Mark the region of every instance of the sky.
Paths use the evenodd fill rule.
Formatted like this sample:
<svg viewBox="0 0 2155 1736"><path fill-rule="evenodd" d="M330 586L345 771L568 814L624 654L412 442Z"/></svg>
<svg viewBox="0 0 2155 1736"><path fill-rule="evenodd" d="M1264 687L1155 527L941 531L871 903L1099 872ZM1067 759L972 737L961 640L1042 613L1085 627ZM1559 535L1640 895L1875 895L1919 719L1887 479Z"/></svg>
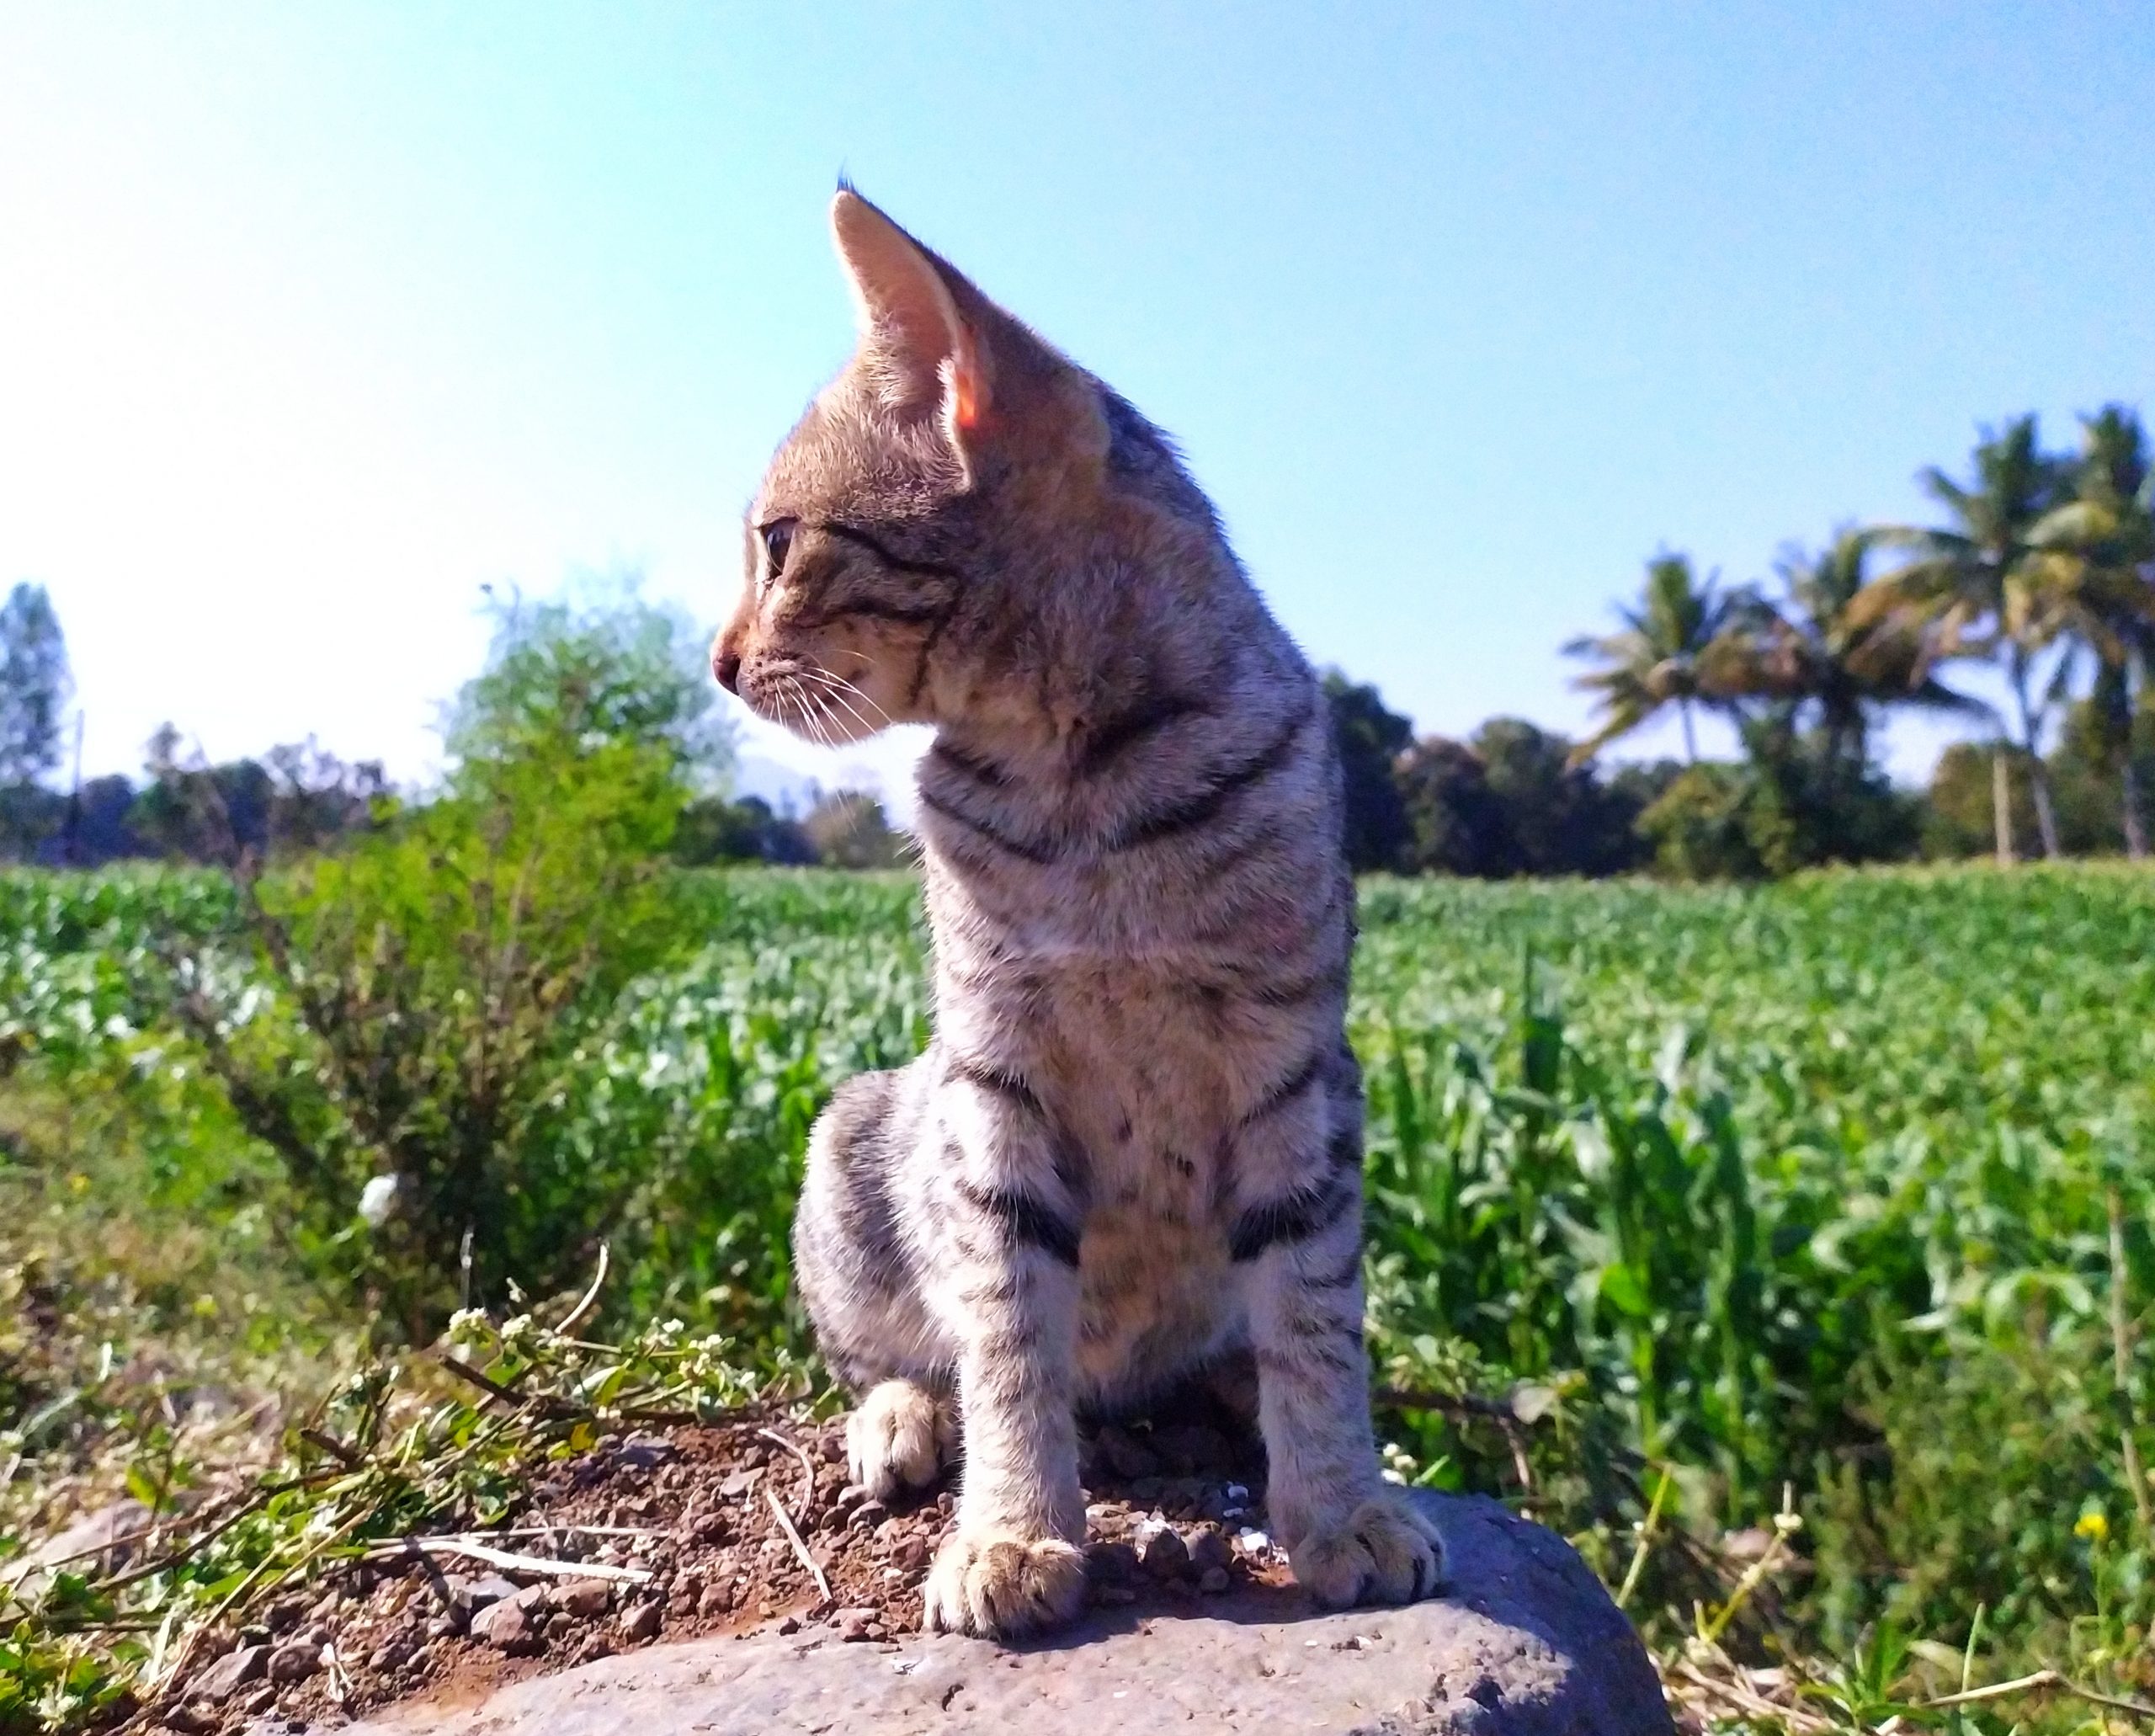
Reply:
<svg viewBox="0 0 2155 1736"><path fill-rule="evenodd" d="M824 212L840 170L998 299L1177 434L1258 583L1314 659L1372 681L1425 732L1461 734L1498 712L1579 733L1588 716L1562 644L1599 628L1664 546L1741 580L1848 519L1921 518L1920 466L1962 469L1979 425L2033 408L2056 443L2105 400L2155 406L2155 9L2136 3L1718 3L878 5L0 3L0 581L45 583L69 636L90 771L132 770L163 719L221 758L306 737L418 780L434 764L438 710L483 656L485 592L546 594L575 574L626 569L715 625L737 584L740 515L772 447L851 345ZM742 751L832 781L902 780L908 741L830 757L755 728ZM1897 774L1919 777L1941 738L1906 724L1886 744Z"/></svg>

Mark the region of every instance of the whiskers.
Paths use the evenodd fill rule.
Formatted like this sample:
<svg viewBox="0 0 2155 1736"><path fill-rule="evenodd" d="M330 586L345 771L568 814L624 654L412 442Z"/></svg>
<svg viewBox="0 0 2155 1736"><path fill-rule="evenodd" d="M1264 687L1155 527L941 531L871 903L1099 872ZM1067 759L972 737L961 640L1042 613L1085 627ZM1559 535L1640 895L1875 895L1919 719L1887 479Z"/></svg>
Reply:
<svg viewBox="0 0 2155 1736"><path fill-rule="evenodd" d="M874 734L893 722L884 709L855 683L825 670L802 665L775 676L774 683L780 701L800 731L822 747L837 748L848 740Z"/></svg>

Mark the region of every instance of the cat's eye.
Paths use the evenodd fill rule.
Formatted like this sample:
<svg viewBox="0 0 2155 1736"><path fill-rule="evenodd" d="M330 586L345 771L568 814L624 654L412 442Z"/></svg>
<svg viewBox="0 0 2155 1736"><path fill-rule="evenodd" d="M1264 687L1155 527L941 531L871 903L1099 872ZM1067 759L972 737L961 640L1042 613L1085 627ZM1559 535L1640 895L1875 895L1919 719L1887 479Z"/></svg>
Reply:
<svg viewBox="0 0 2155 1736"><path fill-rule="evenodd" d="M760 526L759 533L766 557L765 583L773 582L782 574L797 526L797 520L783 517Z"/></svg>

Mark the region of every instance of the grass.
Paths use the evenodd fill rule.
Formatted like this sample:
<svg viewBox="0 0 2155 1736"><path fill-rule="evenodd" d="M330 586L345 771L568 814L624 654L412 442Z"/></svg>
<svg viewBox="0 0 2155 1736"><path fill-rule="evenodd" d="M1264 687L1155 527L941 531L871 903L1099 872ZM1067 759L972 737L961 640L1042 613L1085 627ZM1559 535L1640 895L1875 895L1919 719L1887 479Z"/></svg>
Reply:
<svg viewBox="0 0 2155 1736"><path fill-rule="evenodd" d="M1572 1535L1668 1660L1672 1683L1727 1728L2098 1730L2152 1691L2145 1328L2155 1265L2155 876L2116 866L1834 873L1758 891L1379 881L1365 886L1352 1027L1369 1080L1371 1338L1396 1474L1498 1493ZM2 1527L24 1536L132 1477L233 1492L320 1469L321 1451L253 1412L273 1394L285 1424L349 1412L343 1370L395 1350L368 1310L366 1226L302 1198L163 1009L175 956L221 960L221 1006L263 1043L282 1044L279 1000L246 961L221 881L141 871L94 878L0 877L0 1260L15 1322L0 1354ZM635 1356L550 1350L561 1409L487 1461L556 1451L617 1400L577 1383L634 1361L638 1391L663 1384L649 1322L721 1337L696 1377L709 1403L800 1377L806 1331L789 1295L784 1237L809 1120L838 1078L904 1058L925 1038L923 933L905 877L748 872L686 875L667 888L665 943L564 1062L525 1170L537 1234L558 1223L561 1269L588 1270L601 1233L611 1243L610 1330ZM72 1728L146 1667L77 1612L19 1617L14 1656L40 1651L45 1726ZM423 1425L408 1467L480 1414L407 1361L373 1380L374 1446ZM188 1627L205 1580L180 1574L125 1617ZM472 1302L504 1322L536 1306L479 1263ZM409 1521L410 1501L370 1482L336 1510ZM96 1663L82 1692L54 1687L54 1649ZM258 1538L253 1565L291 1562Z"/></svg>

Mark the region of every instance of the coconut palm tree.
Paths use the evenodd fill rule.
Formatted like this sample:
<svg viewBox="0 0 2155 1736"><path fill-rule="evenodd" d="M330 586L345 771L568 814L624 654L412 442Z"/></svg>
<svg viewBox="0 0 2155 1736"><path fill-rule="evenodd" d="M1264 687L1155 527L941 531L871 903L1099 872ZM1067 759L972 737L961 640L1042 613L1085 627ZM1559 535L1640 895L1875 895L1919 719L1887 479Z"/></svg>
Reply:
<svg viewBox="0 0 2155 1736"><path fill-rule="evenodd" d="M1735 624L1707 654L1709 684L1717 690L1747 694L1812 711L1829 761L1854 769L1868 764L1870 730L1877 712L1896 704L1962 712L1983 710L1978 702L1946 687L1930 674L1923 635L1909 620L1893 614L1860 620L1854 606L1868 583L1867 565L1878 536L1870 530L1843 526L1822 551L1812 553L1791 545L1776 562L1780 596L1738 592Z"/></svg>
<svg viewBox="0 0 2155 1736"><path fill-rule="evenodd" d="M2035 416L2030 413L1983 433L1973 453L1974 477L1966 487L1933 466L1919 474L1920 485L1945 509L1947 523L1935 526L1884 526L1875 533L1878 543L1909 551L1907 564L1868 583L1851 607L1851 618L1860 627L1892 622L1921 636L1924 669L1948 658L1998 662L2014 703L2019 749L2028 764L2042 848L2052 858L2061 854L2054 807L2041 754L2041 737L2060 690L2043 678L2057 633L2047 613L2051 591L2033 535L2035 526L2058 502L2064 467L2040 447ZM2001 860L2014 857L2004 741L1994 764L1994 804Z"/></svg>
<svg viewBox="0 0 2155 1736"><path fill-rule="evenodd" d="M2139 860L2148 855L2148 839L2131 738L2137 700L2155 680L2155 466L2151 466L2147 435L2136 413L2112 404L2083 421L2083 446L2073 476L2073 498L2046 514L2031 532L2044 594L2042 611L2052 631L2097 665L2091 697L2103 750L2118 769L2121 785L2122 828L2128 856Z"/></svg>
<svg viewBox="0 0 2155 1736"><path fill-rule="evenodd" d="M1711 576L1700 582L1687 556L1666 551L1649 561L1642 596L1637 604L1618 607L1624 627L1615 634L1580 636L1565 645L1565 655L1595 660L1599 665L1575 679L1574 686L1598 695L1599 727L1574 752L1575 763L1589 757L1609 742L1636 731L1673 705L1680 720L1688 760L1698 761L1693 711L1700 705L1730 705L1735 695L1716 690L1708 674L1713 647L1736 620L1739 601Z"/></svg>

